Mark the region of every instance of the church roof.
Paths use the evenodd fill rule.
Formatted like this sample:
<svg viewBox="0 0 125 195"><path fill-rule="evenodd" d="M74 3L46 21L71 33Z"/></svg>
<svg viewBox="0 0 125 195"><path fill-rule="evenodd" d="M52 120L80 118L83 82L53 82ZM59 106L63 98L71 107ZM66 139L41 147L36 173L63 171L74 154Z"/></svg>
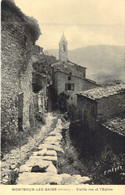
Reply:
<svg viewBox="0 0 125 195"><path fill-rule="evenodd" d="M87 68L81 65L79 65L69 60L68 59L68 63L75 65L82 68L87 69Z"/></svg>
<svg viewBox="0 0 125 195"><path fill-rule="evenodd" d="M119 85L104 87L99 87L85 91L78 94L79 95L86 97L93 100L96 100L106 97L117 94L124 92L125 94L125 84L117 84Z"/></svg>

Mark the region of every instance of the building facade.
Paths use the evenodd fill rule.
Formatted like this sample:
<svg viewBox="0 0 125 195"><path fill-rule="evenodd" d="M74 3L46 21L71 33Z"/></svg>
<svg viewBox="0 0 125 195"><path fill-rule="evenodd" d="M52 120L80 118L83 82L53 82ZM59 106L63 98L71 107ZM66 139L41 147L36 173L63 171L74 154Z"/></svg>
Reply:
<svg viewBox="0 0 125 195"><path fill-rule="evenodd" d="M94 88L100 85L97 84L97 83L86 78L86 68L82 66L76 64L68 60L68 43L63 33L59 45L59 61L55 62L57 63L52 64L53 85L57 97L58 96L60 96L60 94L65 94L66 98L66 104L69 105L73 105L77 106L77 96L76 94L81 91Z"/></svg>
<svg viewBox="0 0 125 195"><path fill-rule="evenodd" d="M2 63L1 68L1 73L2 77L1 82L1 92L2 90L1 99L1 114L2 140L7 140L5 139L11 140L15 136L17 132L26 131L28 127L34 126L35 121L34 118L34 106L33 102L32 81L32 62L31 58L34 45L40 34L39 28L36 22L23 14L13 1L3 0L1 4L2 14L2 24L1 39L2 37L1 44L2 42L1 48L2 52L1 53L1 59Z"/></svg>

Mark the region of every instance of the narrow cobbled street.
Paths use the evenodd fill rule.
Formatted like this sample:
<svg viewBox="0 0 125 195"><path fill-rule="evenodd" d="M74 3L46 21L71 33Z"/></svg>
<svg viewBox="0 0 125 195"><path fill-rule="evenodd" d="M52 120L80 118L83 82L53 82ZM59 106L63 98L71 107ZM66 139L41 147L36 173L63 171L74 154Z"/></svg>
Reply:
<svg viewBox="0 0 125 195"><path fill-rule="evenodd" d="M33 185L37 184L38 185L46 185L44 184L53 185L62 185L81 184L85 184L90 183L90 178L85 176L86 177L81 177L81 175L72 175L64 173L59 174L58 172L59 168L58 160L60 156L64 154L64 152L62 148L62 139L63 131L65 131L69 126L69 122L67 122L61 119L61 115L53 114L48 112L46 120L47 124L42 127L40 132L31 139L32 138L29 138L29 142L25 145L20 148L13 150L8 154L4 157L4 160L2 164L2 174L3 172L2 183L5 184L18 184Z"/></svg>

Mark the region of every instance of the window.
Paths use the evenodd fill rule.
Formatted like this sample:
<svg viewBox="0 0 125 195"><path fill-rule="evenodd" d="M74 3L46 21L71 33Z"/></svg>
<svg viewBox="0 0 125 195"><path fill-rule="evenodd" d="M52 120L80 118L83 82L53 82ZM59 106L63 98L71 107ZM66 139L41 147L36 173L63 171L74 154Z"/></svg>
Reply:
<svg viewBox="0 0 125 195"><path fill-rule="evenodd" d="M65 85L65 91L69 90L70 91L74 91L74 83L68 83L66 84Z"/></svg>
<svg viewBox="0 0 125 195"><path fill-rule="evenodd" d="M71 80L71 76L68 76L68 80Z"/></svg>
<svg viewBox="0 0 125 195"><path fill-rule="evenodd" d="M71 90L71 84L68 84L68 90Z"/></svg>
<svg viewBox="0 0 125 195"><path fill-rule="evenodd" d="M72 74L71 71L68 77L68 80L72 80L71 79Z"/></svg>
<svg viewBox="0 0 125 195"><path fill-rule="evenodd" d="M66 51L66 49L65 45L62 45L62 50L65 51Z"/></svg>

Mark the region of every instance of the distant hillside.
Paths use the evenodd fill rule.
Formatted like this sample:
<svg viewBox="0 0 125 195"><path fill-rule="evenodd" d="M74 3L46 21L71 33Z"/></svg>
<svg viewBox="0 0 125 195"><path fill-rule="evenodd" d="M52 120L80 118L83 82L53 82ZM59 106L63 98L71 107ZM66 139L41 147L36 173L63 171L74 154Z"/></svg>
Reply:
<svg viewBox="0 0 125 195"><path fill-rule="evenodd" d="M113 80L120 80L124 82L125 82L125 46L118 46L102 45L98 45L96 46L90 46L79 48L74 50L70 50L68 55L70 60L80 65L87 67L87 77L91 79L93 79L99 82L109 82ZM48 53L57 57L58 60L58 50L48 50Z"/></svg>

